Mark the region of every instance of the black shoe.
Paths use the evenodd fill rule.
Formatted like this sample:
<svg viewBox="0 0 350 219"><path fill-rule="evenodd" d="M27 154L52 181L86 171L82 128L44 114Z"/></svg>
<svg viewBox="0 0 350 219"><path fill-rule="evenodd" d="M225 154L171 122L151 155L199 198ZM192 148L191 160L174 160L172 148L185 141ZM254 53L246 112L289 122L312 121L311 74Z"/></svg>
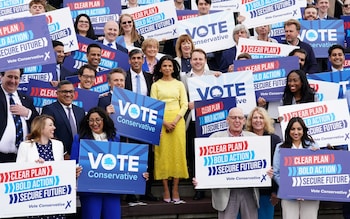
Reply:
<svg viewBox="0 0 350 219"><path fill-rule="evenodd" d="M140 198L142 200L154 201L158 201L160 200L156 197L152 195L154 194L151 193L149 193L145 195L141 195Z"/></svg>
<svg viewBox="0 0 350 219"><path fill-rule="evenodd" d="M136 196L132 194L127 194L129 195L126 195L125 201L129 203L130 202L137 202L138 201Z"/></svg>
<svg viewBox="0 0 350 219"><path fill-rule="evenodd" d="M193 195L193 200L199 200L203 198L204 198L205 194L204 195L204 191L196 191L194 197Z"/></svg>

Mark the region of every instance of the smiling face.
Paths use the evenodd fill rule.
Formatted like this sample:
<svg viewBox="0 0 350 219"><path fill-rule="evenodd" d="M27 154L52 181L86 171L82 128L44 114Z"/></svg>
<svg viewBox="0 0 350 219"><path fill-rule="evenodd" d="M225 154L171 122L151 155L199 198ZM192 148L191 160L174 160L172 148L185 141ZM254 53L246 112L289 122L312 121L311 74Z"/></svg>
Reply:
<svg viewBox="0 0 350 219"><path fill-rule="evenodd" d="M44 137L48 138L49 139L54 138L54 132L56 128L54 125L54 123L50 118L46 118L44 122L45 123L43 129L41 131L41 136Z"/></svg>
<svg viewBox="0 0 350 219"><path fill-rule="evenodd" d="M204 71L205 65L207 61L207 60L204 54L200 52L194 51L191 58L190 63L194 72L197 73L203 73Z"/></svg>
<svg viewBox="0 0 350 219"><path fill-rule="evenodd" d="M291 127L289 134L292 140L293 144L298 145L300 144L303 134L303 128L299 122L294 122L292 126Z"/></svg>
<svg viewBox="0 0 350 219"><path fill-rule="evenodd" d="M112 42L114 42L119 34L119 29L118 24L114 21L107 21L104 27L104 36L107 41L111 43Z"/></svg>
<svg viewBox="0 0 350 219"><path fill-rule="evenodd" d="M142 69L142 66L144 62L144 57L142 53L137 53L133 55L129 58L129 63L132 70L137 73L140 73Z"/></svg>
<svg viewBox="0 0 350 219"><path fill-rule="evenodd" d="M81 16L78 21L77 27L78 31L78 33L84 35L82 36L86 35L86 34L90 27L89 21L87 17L83 16Z"/></svg>
<svg viewBox="0 0 350 219"><path fill-rule="evenodd" d="M316 4L316 6L319 10L321 14L322 13L327 14L327 11L329 7L329 0L318 0Z"/></svg>
<svg viewBox="0 0 350 219"><path fill-rule="evenodd" d="M80 79L80 84L81 88L85 89L89 89L94 85L95 79L95 73L92 69L86 68L85 68L82 75L78 75L79 81Z"/></svg>
<svg viewBox="0 0 350 219"><path fill-rule="evenodd" d="M63 63L65 56L64 50L64 46L63 46L57 45L59 46L54 47L54 50L56 54L56 58L57 64L59 64Z"/></svg>
<svg viewBox="0 0 350 219"><path fill-rule="evenodd" d="M144 54L145 52L146 57L156 57L159 48L156 46L158 45L150 44L145 48Z"/></svg>
<svg viewBox="0 0 350 219"><path fill-rule="evenodd" d="M318 15L317 14L317 9L315 8L307 8L304 10L304 14L303 19L306 20L316 20Z"/></svg>
<svg viewBox="0 0 350 219"><path fill-rule="evenodd" d="M228 124L230 133L234 135L235 136L239 136L243 129L243 127L245 123L245 118L242 110L238 108L234 108L229 111L229 114L226 120Z"/></svg>
<svg viewBox="0 0 350 219"><path fill-rule="evenodd" d="M344 16L349 16L350 14L350 0L345 0L342 6L342 11Z"/></svg>
<svg viewBox="0 0 350 219"><path fill-rule="evenodd" d="M329 60L334 68L339 70L343 68L344 63L345 59L345 56L342 50L338 48L334 49L333 49L329 57Z"/></svg>
<svg viewBox="0 0 350 219"><path fill-rule="evenodd" d="M96 112L92 113L91 113L88 120L89 126L92 132L99 134L101 134L103 131L104 122L102 117Z"/></svg>
<svg viewBox="0 0 350 219"><path fill-rule="evenodd" d="M17 89L20 81L21 74L19 69L14 69L16 70L11 70L5 71L4 76L1 77L1 81L2 85L6 92L10 93L14 93Z"/></svg>
<svg viewBox="0 0 350 219"><path fill-rule="evenodd" d="M161 65L160 72L162 72L163 76L164 77L173 77L171 76L174 71L173 62L169 60L164 60Z"/></svg>
<svg viewBox="0 0 350 219"><path fill-rule="evenodd" d="M125 76L121 73L116 72L110 75L110 79L108 83L111 88L113 88L115 86L121 88L125 88Z"/></svg>
<svg viewBox="0 0 350 219"><path fill-rule="evenodd" d="M95 68L97 69L100 63L101 59L101 49L97 47L91 47L89 53L85 54L87 55L88 64L89 64Z"/></svg>
<svg viewBox="0 0 350 219"><path fill-rule="evenodd" d="M302 85L302 83L300 77L297 73L293 72L289 74L287 79L287 83L291 92L293 93L297 93L301 91Z"/></svg>
<svg viewBox="0 0 350 219"><path fill-rule="evenodd" d="M183 57L188 58L191 56L191 53L193 49L192 46L191 42L187 41L183 41L180 45L180 49L182 52Z"/></svg>
<svg viewBox="0 0 350 219"><path fill-rule="evenodd" d="M121 27L125 33L131 33L133 29L133 22L131 17L127 16L122 16L120 22Z"/></svg>
<svg viewBox="0 0 350 219"><path fill-rule="evenodd" d="M57 91L57 98L59 102L66 106L70 106L68 105L72 104L74 97L74 88L73 84L64 84L66 85L62 85Z"/></svg>
<svg viewBox="0 0 350 219"><path fill-rule="evenodd" d="M253 132L255 133L263 131L265 127L265 123L263 115L256 111L253 113L252 120L252 124Z"/></svg>

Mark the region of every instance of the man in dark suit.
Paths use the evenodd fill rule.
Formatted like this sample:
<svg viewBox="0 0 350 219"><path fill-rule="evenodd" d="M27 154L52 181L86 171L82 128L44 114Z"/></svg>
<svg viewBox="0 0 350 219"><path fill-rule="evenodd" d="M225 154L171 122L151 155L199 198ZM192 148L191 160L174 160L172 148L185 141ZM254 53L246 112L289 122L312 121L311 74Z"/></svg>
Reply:
<svg viewBox="0 0 350 219"><path fill-rule="evenodd" d="M18 143L26 137L30 130L30 125L32 121L38 114L33 104L33 100L28 96L17 91L17 90L22 73L19 68L18 69L10 70L1 73L0 105L0 163L9 162L15 162L18 144L16 146L16 137ZM19 136L21 139L17 137L16 123L13 117L15 115L19 115L22 126ZM12 98L15 104L10 102L10 98Z"/></svg>
<svg viewBox="0 0 350 219"><path fill-rule="evenodd" d="M66 56L66 55L64 52L64 45L61 41L53 40L52 42L53 48L55 52L56 58L56 67L57 81L51 81L51 84L56 87L57 86L59 81L63 80L67 77L75 75L75 72L71 72L62 65Z"/></svg>
<svg viewBox="0 0 350 219"><path fill-rule="evenodd" d="M153 77L150 73L142 71L142 66L144 62L144 56L143 52L139 49L134 49L129 52L129 60L130 68L127 72L125 83L125 88L136 93L148 96L150 95L151 86L153 82ZM154 158L154 154L152 150L152 146L150 144L149 148L148 159L148 165L149 179L146 184L146 192L144 196L141 196L141 199L146 200L156 201L158 199L151 194L151 188L153 176ZM127 201L131 202L136 201L136 196L127 196ZM129 137L128 142L131 143L144 143L130 138Z"/></svg>
<svg viewBox="0 0 350 219"><path fill-rule="evenodd" d="M76 106L72 103L75 95L74 94L75 92L73 84L70 81L64 80L59 82L57 89L57 101L49 105L43 107L42 114L47 114L52 116L55 120L55 124L56 128L55 132L55 136L58 140L62 141L65 147L65 159L69 159L70 155L73 138L79 129L79 125L81 121L85 116L85 112L83 108Z"/></svg>

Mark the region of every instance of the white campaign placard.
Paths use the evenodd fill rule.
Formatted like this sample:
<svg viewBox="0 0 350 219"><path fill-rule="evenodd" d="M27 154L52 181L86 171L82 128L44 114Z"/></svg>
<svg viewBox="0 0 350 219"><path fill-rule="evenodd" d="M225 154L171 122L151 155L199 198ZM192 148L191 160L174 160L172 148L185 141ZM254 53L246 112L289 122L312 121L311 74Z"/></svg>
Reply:
<svg viewBox="0 0 350 219"><path fill-rule="evenodd" d="M195 165L196 179L198 183L195 189L222 188L260 187L266 187L271 186L271 180L266 173L271 167L271 159L270 136L254 136L250 137L236 137L206 138L195 138Z"/></svg>
<svg viewBox="0 0 350 219"><path fill-rule="evenodd" d="M217 0L212 2L210 10L232 10L232 12L239 12L239 5L238 1L234 0ZM191 9L194 10L198 10L198 8L196 4L196 0L191 0Z"/></svg>
<svg viewBox="0 0 350 219"><path fill-rule="evenodd" d="M11 1L0 1L0 21L6 20L23 17L30 16L31 16L30 12L29 11L29 4L31 0Z"/></svg>
<svg viewBox="0 0 350 219"><path fill-rule="evenodd" d="M308 79L308 81L311 87L315 90L318 100L319 101L335 100L338 99L339 89L340 89L340 85L339 83L323 81L320 80Z"/></svg>
<svg viewBox="0 0 350 219"><path fill-rule="evenodd" d="M243 0L239 2L239 9L240 15L245 17L243 24L248 28L253 28L259 26L273 24L286 21L290 19L297 19L301 18L301 12L300 8L306 6L306 0Z"/></svg>
<svg viewBox="0 0 350 219"><path fill-rule="evenodd" d="M293 46L285 44L275 43L258 40L252 39L240 38L237 47L236 59L241 53L247 53L251 55L252 59L267 58L283 57L288 56L291 51L297 48L300 48L297 46Z"/></svg>
<svg viewBox="0 0 350 219"><path fill-rule="evenodd" d="M64 52L69 52L74 51L79 49L76 33L74 27L73 19L72 18L70 9L67 7L64 8L51 11L45 13L47 19L49 32L52 40L56 40L62 42L64 45Z"/></svg>
<svg viewBox="0 0 350 219"><path fill-rule="evenodd" d="M146 38L154 38L160 41L177 38L178 36L176 29L178 22L177 14L175 9L173 1L166 1L138 7L131 8L123 10L123 13L130 14L133 18L135 22L135 27L139 34Z"/></svg>
<svg viewBox="0 0 350 219"><path fill-rule="evenodd" d="M328 144L335 146L336 145L342 145L349 144L350 140L350 136L349 122L350 120L348 108L347 101L346 99L341 99L337 100L333 100L300 104L291 105L285 106L281 106L278 108L279 114L284 119L281 122L282 133L285 133L285 130L289 121L293 117L301 117L304 121L309 130L308 129L308 134L312 136L315 141L320 147L324 147Z"/></svg>
<svg viewBox="0 0 350 219"><path fill-rule="evenodd" d="M177 31L179 35L186 34L190 35L196 48L202 48L206 53L223 50L231 47L235 45L232 34L235 26L233 12L229 10L224 11L210 14L187 19L179 21L178 24Z"/></svg>
<svg viewBox="0 0 350 219"><path fill-rule="evenodd" d="M222 74L221 76L217 77L210 75L198 77L192 77L187 79L189 96L191 101L206 100L217 98L236 97L237 107L241 107L245 114L249 114L249 113L256 105L256 100L253 80L253 76L252 71L240 71L229 73ZM194 118L194 114L193 112L192 118Z"/></svg>
<svg viewBox="0 0 350 219"><path fill-rule="evenodd" d="M42 215L61 214L68 214L76 212L76 166L75 161L49 161L42 164L32 163L4 163L0 164L0 203L1 209L0 214L0 218L7 217L16 217Z"/></svg>

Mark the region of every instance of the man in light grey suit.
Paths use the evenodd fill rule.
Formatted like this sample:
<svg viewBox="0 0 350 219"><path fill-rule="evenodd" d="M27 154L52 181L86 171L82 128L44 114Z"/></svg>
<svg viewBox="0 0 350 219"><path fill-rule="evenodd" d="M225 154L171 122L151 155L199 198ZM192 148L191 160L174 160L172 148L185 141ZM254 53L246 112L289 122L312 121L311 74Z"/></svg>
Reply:
<svg viewBox="0 0 350 219"><path fill-rule="evenodd" d="M258 189L254 188L236 188L232 189L226 188L222 188L218 189L212 189L212 204L214 209L218 210L218 219L229 219L236 218L240 211L242 219L258 219L259 195ZM242 109L236 107L231 109L226 119L229 128L227 130L214 133L209 138L220 137L233 137L252 136L256 136L253 132L243 131L243 129L246 120L244 115Z"/></svg>

